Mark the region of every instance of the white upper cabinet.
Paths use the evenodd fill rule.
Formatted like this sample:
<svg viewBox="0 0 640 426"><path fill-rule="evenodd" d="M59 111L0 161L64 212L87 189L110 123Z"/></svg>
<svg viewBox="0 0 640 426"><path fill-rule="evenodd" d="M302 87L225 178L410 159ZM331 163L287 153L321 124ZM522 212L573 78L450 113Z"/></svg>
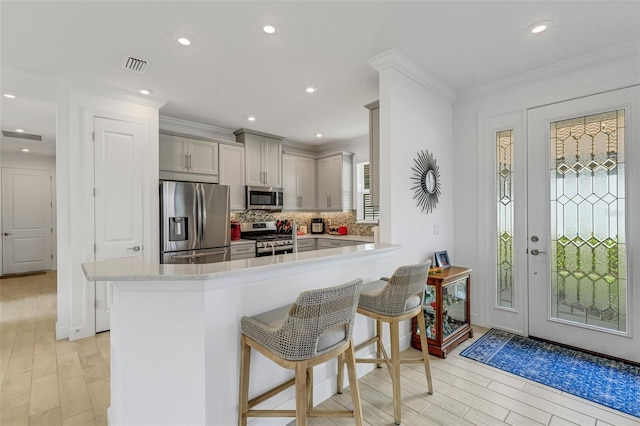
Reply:
<svg viewBox="0 0 640 426"><path fill-rule="evenodd" d="M284 210L314 210L316 206L316 159L286 154L282 156L283 160L283 175L284 197Z"/></svg>
<svg viewBox="0 0 640 426"><path fill-rule="evenodd" d="M245 147L246 185L255 186L278 187L282 187L282 137L267 134L246 129L240 129L235 132L237 142L243 143Z"/></svg>
<svg viewBox="0 0 640 426"><path fill-rule="evenodd" d="M200 140L165 134L159 134L159 168L161 172L161 178L192 180L199 180L217 183L219 171L218 156L218 143L210 141ZM189 176L192 174L201 175L200 178Z"/></svg>
<svg viewBox="0 0 640 426"><path fill-rule="evenodd" d="M230 190L230 210L245 210L245 148L241 146L236 146L220 144L219 149L220 162L219 173L219 178L220 184L229 186Z"/></svg>
<svg viewBox="0 0 640 426"><path fill-rule="evenodd" d="M353 154L344 152L333 155L317 160L318 189L317 206L318 210L339 211L350 211L352 208L352 184L353 180L352 173L353 168L352 164Z"/></svg>
<svg viewBox="0 0 640 426"><path fill-rule="evenodd" d="M187 146L184 138L171 135L159 134L159 169L162 170L180 172L188 172L188 167Z"/></svg>

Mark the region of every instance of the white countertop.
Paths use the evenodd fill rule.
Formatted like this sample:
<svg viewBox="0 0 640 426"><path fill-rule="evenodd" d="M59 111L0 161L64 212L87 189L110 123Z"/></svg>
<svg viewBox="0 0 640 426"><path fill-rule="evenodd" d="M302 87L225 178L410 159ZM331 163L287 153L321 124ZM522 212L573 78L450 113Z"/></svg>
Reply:
<svg viewBox="0 0 640 426"><path fill-rule="evenodd" d="M264 270L291 267L312 263L334 260L340 260L396 250L402 246L382 243L376 244L368 243L359 245L329 249L237 260L206 264L153 264L137 258L124 258L85 263L81 264L85 275L89 281L165 281L204 280L232 276ZM346 236L334 236L321 234L320 238L337 238L347 240ZM309 237L317 237L315 233Z"/></svg>

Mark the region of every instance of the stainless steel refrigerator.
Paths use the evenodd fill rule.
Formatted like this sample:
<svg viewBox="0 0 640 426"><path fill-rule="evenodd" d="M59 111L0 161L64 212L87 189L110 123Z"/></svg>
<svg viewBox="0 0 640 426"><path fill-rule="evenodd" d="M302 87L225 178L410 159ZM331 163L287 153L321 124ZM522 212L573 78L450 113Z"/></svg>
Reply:
<svg viewBox="0 0 640 426"><path fill-rule="evenodd" d="M160 181L161 216L161 252L160 259L163 264L195 264L220 262L230 260L230 215L229 186L223 185L204 183L169 181Z"/></svg>

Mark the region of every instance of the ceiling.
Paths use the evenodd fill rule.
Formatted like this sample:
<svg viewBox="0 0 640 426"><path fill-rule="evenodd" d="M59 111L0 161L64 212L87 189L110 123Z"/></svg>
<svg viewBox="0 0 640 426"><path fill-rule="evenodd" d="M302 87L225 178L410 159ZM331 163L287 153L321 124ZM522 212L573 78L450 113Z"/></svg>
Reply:
<svg viewBox="0 0 640 426"><path fill-rule="evenodd" d="M135 92L143 88L153 91L151 96L168 102L159 114L233 130L244 127L284 136L290 141L314 144L347 140L368 134L368 115L363 105L378 98L378 75L366 60L395 47L458 93L528 71L640 38L640 1L412 1L296 1L259 2L239 1L115 1L33 2L1 0L0 5L0 39L1 65L70 80L101 84ZM44 137L43 147L55 140L55 105L29 97L2 100L1 130L21 128ZM144 74L123 69L123 62L129 55L149 62ZM529 32L530 24L543 20L553 21L548 30L535 36ZM3 137L3 150L16 150L20 143ZM194 39L191 46L182 46L175 41L184 34ZM261 28L267 23L278 26L276 34L266 35ZM306 86L318 87L315 94L306 94ZM247 122L247 116L255 116L255 122Z"/></svg>

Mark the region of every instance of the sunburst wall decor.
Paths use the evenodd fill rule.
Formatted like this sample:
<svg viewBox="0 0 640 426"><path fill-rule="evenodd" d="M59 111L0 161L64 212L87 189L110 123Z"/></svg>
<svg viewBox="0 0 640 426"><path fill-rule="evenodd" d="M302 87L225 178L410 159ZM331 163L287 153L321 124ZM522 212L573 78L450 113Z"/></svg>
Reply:
<svg viewBox="0 0 640 426"><path fill-rule="evenodd" d="M415 192L413 197L421 211L427 213L431 213L438 202L438 198L441 193L439 169L432 154L427 151L420 151L414 159L414 166L410 168L413 172L411 178L414 182L411 189Z"/></svg>

